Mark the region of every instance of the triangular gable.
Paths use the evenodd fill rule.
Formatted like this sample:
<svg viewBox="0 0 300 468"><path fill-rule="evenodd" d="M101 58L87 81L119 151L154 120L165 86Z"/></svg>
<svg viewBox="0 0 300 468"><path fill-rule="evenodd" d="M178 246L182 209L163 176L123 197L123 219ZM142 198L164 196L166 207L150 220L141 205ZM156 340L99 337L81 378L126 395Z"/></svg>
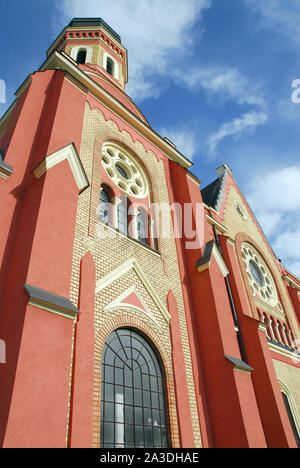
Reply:
<svg viewBox="0 0 300 468"><path fill-rule="evenodd" d="M276 255L273 250L260 224L235 180L234 175L228 165L224 164L217 169L219 177L213 184L218 185L218 189L214 196L214 205L209 207L216 211L217 218L219 222L223 223L225 222L224 218L226 206L228 201L228 193L231 185L236 190L243 203L243 207L246 213L239 213L247 222L248 216L252 219L258 231L273 257L277 259ZM205 200L209 201L209 194L211 190L208 185L207 190L209 191L205 192L205 187L201 192L204 196L203 201L207 204ZM236 203L235 207L238 212L239 208ZM219 185L216 183L219 179ZM226 228L230 228L225 224ZM245 231L247 234L247 227Z"/></svg>
<svg viewBox="0 0 300 468"><path fill-rule="evenodd" d="M141 298L136 290L135 286L128 289L110 303L104 307L104 312L108 312L110 311L119 309L124 307L138 311L154 322L156 326L160 328L159 324L151 312L148 311L146 307Z"/></svg>
<svg viewBox="0 0 300 468"><path fill-rule="evenodd" d="M141 281L154 302L167 322L170 322L171 317L168 311L159 298L151 284L139 265L136 259L132 258L127 261L116 269L97 281L96 286L96 294L97 294L113 282L128 272L132 269L134 270Z"/></svg>

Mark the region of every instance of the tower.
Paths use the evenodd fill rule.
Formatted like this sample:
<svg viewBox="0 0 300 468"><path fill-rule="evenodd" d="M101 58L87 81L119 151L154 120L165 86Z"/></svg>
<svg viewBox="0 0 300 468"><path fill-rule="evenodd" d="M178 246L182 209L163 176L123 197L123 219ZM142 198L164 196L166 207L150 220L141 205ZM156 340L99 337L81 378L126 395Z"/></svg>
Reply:
<svg viewBox="0 0 300 468"><path fill-rule="evenodd" d="M45 62L25 80L16 93L16 100L0 121L0 259L0 341L6 345L6 364L0 364L0 438L2 447L101 447L105 448L250 447L294 447L298 436L299 384L299 354L295 343L299 336L299 299L300 281L279 263L240 190L230 168L225 163L217 170L218 178L201 191L199 179L191 172L192 163L167 139L157 134L125 91L127 79L127 52L118 34L100 18L74 18L48 49Z"/></svg>
<svg viewBox="0 0 300 468"><path fill-rule="evenodd" d="M54 42L47 52L48 58L54 50L66 53L76 62L85 73L100 83L108 80L116 86L124 90L128 79L127 70L127 51L122 45L120 36L105 22L100 18L74 18L66 28L62 32ZM101 81L97 76L101 76Z"/></svg>

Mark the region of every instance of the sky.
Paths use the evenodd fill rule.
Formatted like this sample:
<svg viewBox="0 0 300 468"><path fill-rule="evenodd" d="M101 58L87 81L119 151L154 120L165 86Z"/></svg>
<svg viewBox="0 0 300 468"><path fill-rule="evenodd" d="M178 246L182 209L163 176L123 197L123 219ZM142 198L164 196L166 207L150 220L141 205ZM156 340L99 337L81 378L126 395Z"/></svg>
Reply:
<svg viewBox="0 0 300 468"><path fill-rule="evenodd" d="M300 115L300 0L25 0L11 0L1 6L0 55L0 114L4 113L13 100L15 91L29 74L38 69L45 59L46 50L72 17L101 17L121 36L123 45L128 49L129 63L129 80L126 91L138 105L155 131L173 141L181 152L193 162L192 172L202 181L202 188L216 178L216 168L226 162L232 170L238 184L263 228L276 254L293 273L300 275L300 141L299 133Z"/></svg>

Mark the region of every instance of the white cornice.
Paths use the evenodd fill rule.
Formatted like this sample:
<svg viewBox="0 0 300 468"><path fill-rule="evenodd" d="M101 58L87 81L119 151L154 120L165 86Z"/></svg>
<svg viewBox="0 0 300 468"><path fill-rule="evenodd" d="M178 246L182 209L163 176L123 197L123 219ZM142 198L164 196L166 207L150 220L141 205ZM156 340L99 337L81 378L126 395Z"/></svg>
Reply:
<svg viewBox="0 0 300 468"><path fill-rule="evenodd" d="M283 278L286 282L290 284L296 289L299 291L300 291L300 285L288 275L284 275Z"/></svg>
<svg viewBox="0 0 300 468"><path fill-rule="evenodd" d="M208 222L208 224L213 225L215 225L216 229L221 233L223 234L229 230L223 225L214 219L211 215L207 214L206 213L206 218Z"/></svg>

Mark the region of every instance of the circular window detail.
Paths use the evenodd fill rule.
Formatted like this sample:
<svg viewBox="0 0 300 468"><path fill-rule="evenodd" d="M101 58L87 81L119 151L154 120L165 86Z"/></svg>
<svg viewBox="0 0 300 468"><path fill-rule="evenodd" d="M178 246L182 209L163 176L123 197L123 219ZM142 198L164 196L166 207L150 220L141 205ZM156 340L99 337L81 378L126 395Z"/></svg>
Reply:
<svg viewBox="0 0 300 468"><path fill-rule="evenodd" d="M236 209L240 216L245 220L247 220L248 219L244 208L241 204L236 201L235 204Z"/></svg>
<svg viewBox="0 0 300 468"><path fill-rule="evenodd" d="M274 281L270 272L264 261L258 253L253 246L247 243L242 243L242 256L245 266L247 274L251 287L254 296L257 296L265 302L272 306L277 306L278 302L278 297Z"/></svg>
<svg viewBox="0 0 300 468"><path fill-rule="evenodd" d="M118 187L129 195L133 195L137 198L144 198L148 193L148 188L147 181L140 166L131 157L127 152L111 144L105 146L104 144L102 156L102 164L106 172L112 180Z"/></svg>

